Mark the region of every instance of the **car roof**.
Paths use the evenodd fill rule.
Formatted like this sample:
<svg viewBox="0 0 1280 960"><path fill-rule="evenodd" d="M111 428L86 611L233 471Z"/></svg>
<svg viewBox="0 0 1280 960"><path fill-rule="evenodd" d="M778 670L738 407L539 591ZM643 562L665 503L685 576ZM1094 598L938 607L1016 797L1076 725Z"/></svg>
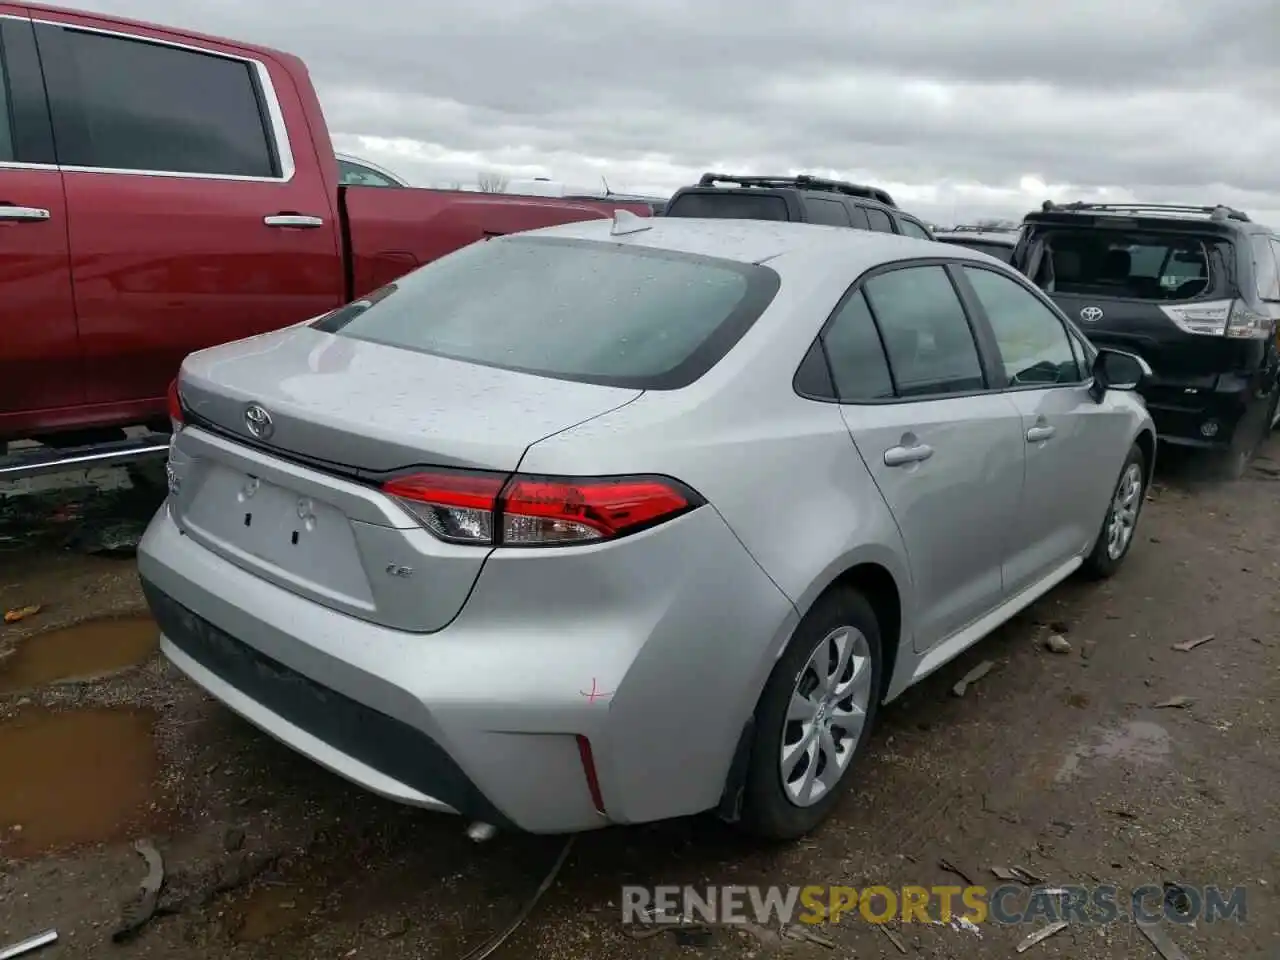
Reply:
<svg viewBox="0 0 1280 960"><path fill-rule="evenodd" d="M626 222L636 231L613 235L613 220L597 219L560 225L522 233L517 236L541 236L609 242L758 264L801 251L806 259L843 263L863 269L889 261L934 256L988 262L988 256L962 247L899 235L846 227L782 221L656 217L635 219L638 223Z"/></svg>

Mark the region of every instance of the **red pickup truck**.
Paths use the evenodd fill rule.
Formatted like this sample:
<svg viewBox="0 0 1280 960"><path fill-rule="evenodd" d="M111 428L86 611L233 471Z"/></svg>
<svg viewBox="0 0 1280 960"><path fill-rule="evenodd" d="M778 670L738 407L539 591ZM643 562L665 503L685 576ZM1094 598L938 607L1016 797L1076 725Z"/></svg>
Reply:
<svg viewBox="0 0 1280 960"><path fill-rule="evenodd" d="M439 256L486 237L571 221L611 216L617 206L648 216L650 205L416 189L343 186L320 104L302 60L278 51L129 20L0 0L0 480L75 466L123 462L165 451L166 390L183 357L194 350L307 320L350 301ZM128 427L147 427L157 432L129 438ZM13 440L37 440L16 451Z"/></svg>

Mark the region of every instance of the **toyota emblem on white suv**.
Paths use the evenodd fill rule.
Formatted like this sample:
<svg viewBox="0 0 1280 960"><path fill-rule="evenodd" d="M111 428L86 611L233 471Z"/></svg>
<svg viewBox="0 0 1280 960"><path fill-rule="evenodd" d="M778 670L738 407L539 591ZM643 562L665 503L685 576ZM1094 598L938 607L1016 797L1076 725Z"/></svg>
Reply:
<svg viewBox="0 0 1280 960"><path fill-rule="evenodd" d="M274 426L271 416L263 407L257 404L250 404L246 409L244 415L245 424L249 432L256 438L264 440L269 438L273 432Z"/></svg>
<svg viewBox="0 0 1280 960"><path fill-rule="evenodd" d="M1104 315L1102 309L1095 306L1089 306L1081 309L1079 316L1084 322L1095 323L1102 319Z"/></svg>

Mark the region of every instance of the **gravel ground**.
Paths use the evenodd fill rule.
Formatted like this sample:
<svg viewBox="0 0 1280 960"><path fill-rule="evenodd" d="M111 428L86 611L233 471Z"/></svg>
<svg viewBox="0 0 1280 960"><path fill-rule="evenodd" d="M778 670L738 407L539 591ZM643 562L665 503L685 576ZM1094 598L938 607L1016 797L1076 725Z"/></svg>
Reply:
<svg viewBox="0 0 1280 960"><path fill-rule="evenodd" d="M754 845L709 817L577 837L555 883L495 957L589 958L676 957L1007 957L1035 926L897 924L886 931L854 917L812 928L825 943L780 941L775 930L720 927L693 943L669 930L639 941L619 922L622 884L963 885L950 868L993 887L992 866L1021 866L1052 884L1214 884L1247 889L1246 921L1164 925L1187 958L1280 957L1280 763L1274 705L1280 700L1280 509L1280 439L1275 440L1239 483L1197 484L1177 463L1165 468L1144 514L1139 543L1120 576L1104 585L1069 582L885 711L857 785L818 835L786 848ZM148 958L459 958L516 918L564 848L564 839L501 835L479 846L465 839L462 822L401 808L362 793L276 744L198 693L158 658L126 543L156 501L111 477L94 477L91 489L46 486L0 501L0 611L39 604L40 610L0 632L0 946L55 926L62 940L41 956ZM1073 925L1027 950L1027 957L1080 959L1159 957L1134 924ZM110 937L147 870L137 840L150 840L164 856L166 877L156 917L123 944ZM995 667L959 698L950 688L984 659ZM1050 652L1046 637L1065 636L1069 652ZM1214 639L1186 652L1172 645L1210 635Z"/></svg>

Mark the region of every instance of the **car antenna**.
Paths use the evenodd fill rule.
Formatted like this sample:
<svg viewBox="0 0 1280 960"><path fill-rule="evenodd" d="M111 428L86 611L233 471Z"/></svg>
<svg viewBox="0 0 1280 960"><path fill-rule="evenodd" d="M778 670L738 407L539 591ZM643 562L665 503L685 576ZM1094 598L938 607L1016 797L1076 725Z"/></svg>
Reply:
<svg viewBox="0 0 1280 960"><path fill-rule="evenodd" d="M625 209L615 209L611 231L611 235L616 236L630 234L652 229L652 223L650 218L642 218Z"/></svg>

